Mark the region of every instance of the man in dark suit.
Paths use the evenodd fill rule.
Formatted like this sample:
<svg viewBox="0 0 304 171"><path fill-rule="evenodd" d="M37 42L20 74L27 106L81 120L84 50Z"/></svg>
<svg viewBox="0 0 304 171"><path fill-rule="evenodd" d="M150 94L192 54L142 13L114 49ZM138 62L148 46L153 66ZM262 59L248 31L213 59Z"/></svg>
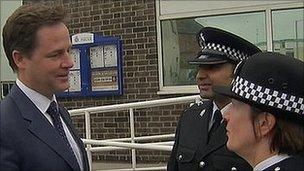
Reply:
<svg viewBox="0 0 304 171"><path fill-rule="evenodd" d="M243 171L252 169L250 165L244 160L226 148L227 137L226 136L225 123L221 122L222 118L222 113L225 109L225 106L230 103L230 99L213 93L212 87L216 85L229 85L233 77L233 71L237 63L260 51L256 46L234 34L215 28L209 27L205 27L197 34L198 42L202 49L198 54L196 58L189 61L189 64L198 65L198 72L196 77L198 87L200 91L200 95L203 100L186 109L181 116L176 130L174 146L167 167L167 171L183 171L208 170L212 171L219 170L225 171L232 170L239 170Z"/></svg>
<svg viewBox="0 0 304 171"><path fill-rule="evenodd" d="M0 126L1 130L0 139L0 171L7 171L19 170L30 171L84 171L89 170L88 159L82 141L77 135L74 129L67 110L59 106L56 99L55 93L65 91L69 86L68 75L70 70L73 66L73 61L69 53L71 45L68 29L64 23L66 16L64 9L60 7L50 7L39 4L33 5L24 5L18 8L8 19L3 29L3 44L6 55L10 65L17 74L16 84L8 95L1 103L1 111Z"/></svg>

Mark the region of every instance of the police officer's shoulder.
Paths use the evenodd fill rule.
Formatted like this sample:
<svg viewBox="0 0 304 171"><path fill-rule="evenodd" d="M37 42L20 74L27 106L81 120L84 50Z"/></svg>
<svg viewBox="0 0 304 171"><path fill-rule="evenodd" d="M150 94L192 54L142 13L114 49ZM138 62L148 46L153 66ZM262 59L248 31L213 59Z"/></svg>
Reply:
<svg viewBox="0 0 304 171"><path fill-rule="evenodd" d="M265 169L265 171L278 171L293 170L297 171L304 170L304 156L298 155L294 156L292 156L286 159L271 166Z"/></svg>
<svg viewBox="0 0 304 171"><path fill-rule="evenodd" d="M207 106L210 101L209 99L202 99L199 101L195 101L197 102L190 103L189 107L185 109L185 111L189 110L193 110L199 108L203 108Z"/></svg>
<svg viewBox="0 0 304 171"><path fill-rule="evenodd" d="M186 118L190 117L195 116L201 113L201 111L202 111L208 107L211 101L208 99L200 99L200 101L197 101L192 103L185 109L183 111L180 116L180 120L184 120L181 118L183 118L187 117Z"/></svg>

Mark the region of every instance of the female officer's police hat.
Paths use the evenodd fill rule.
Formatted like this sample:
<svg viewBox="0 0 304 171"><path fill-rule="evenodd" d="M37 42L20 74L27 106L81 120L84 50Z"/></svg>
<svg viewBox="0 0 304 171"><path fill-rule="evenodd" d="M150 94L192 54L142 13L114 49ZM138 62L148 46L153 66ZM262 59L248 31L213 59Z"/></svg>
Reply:
<svg viewBox="0 0 304 171"><path fill-rule="evenodd" d="M261 52L250 57L246 60L239 63L234 71L235 77L231 84L231 87L216 86L213 90L218 93L238 100L273 114L276 116L280 116L303 122L304 120L304 62L297 59L273 52Z"/></svg>
<svg viewBox="0 0 304 171"><path fill-rule="evenodd" d="M246 59L250 56L256 53L261 52L261 50L253 44L242 38L238 36L223 30L217 28L209 27L203 27L197 35L198 44L201 48L201 50L194 59L188 60L189 64L197 65L201 65L218 64L230 62L231 63L237 63L242 60Z"/></svg>

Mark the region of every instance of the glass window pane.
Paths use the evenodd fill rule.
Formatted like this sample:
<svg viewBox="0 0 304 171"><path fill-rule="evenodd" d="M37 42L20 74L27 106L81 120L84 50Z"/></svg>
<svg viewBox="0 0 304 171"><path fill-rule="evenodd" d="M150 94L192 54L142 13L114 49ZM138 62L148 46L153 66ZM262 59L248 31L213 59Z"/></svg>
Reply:
<svg viewBox="0 0 304 171"><path fill-rule="evenodd" d="M252 13L248 13L224 15L201 17L197 17L182 19L177 19L165 20L161 21L162 37L163 77L164 86L191 85L195 84L196 66L190 66L187 61L195 56L200 49L197 43L196 35L202 27L210 26L220 28L238 35L259 46L262 50L266 50L266 41L265 12L254 12Z"/></svg>
<svg viewBox="0 0 304 171"><path fill-rule="evenodd" d="M278 10L272 12L273 20L273 46L274 51L283 54L300 59L300 60L304 61L304 41L303 32L304 28L303 27L304 23L303 21L304 7L299 9Z"/></svg>

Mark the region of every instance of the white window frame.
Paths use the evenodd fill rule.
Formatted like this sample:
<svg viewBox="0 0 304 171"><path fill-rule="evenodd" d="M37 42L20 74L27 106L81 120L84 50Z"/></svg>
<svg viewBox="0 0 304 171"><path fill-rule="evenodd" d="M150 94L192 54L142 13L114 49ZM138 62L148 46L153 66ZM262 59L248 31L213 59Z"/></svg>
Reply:
<svg viewBox="0 0 304 171"><path fill-rule="evenodd" d="M161 4L167 0L156 0L156 16L157 38L158 53L159 83L159 91L156 93L160 95L171 94L195 94L199 93L198 89L196 85L174 86L164 86L163 77L162 47L161 32L161 21L168 19L178 19L190 17L208 16L213 15L233 14L237 13L254 12L260 11L265 12L266 26L266 35L267 51L273 51L272 22L272 16L271 11L276 10L299 8L303 7L303 2L295 1L278 1L268 2L256 1L256 5L251 5L241 6L238 4L238 7L224 8L212 9L190 12L180 12L165 14L160 14L161 8ZM186 4L192 1L184 1ZM214 1L217 3L222 3L219 1ZM232 3L234 1L229 1ZM236 1L239 3L241 1ZM169 1L165 2L168 3Z"/></svg>

